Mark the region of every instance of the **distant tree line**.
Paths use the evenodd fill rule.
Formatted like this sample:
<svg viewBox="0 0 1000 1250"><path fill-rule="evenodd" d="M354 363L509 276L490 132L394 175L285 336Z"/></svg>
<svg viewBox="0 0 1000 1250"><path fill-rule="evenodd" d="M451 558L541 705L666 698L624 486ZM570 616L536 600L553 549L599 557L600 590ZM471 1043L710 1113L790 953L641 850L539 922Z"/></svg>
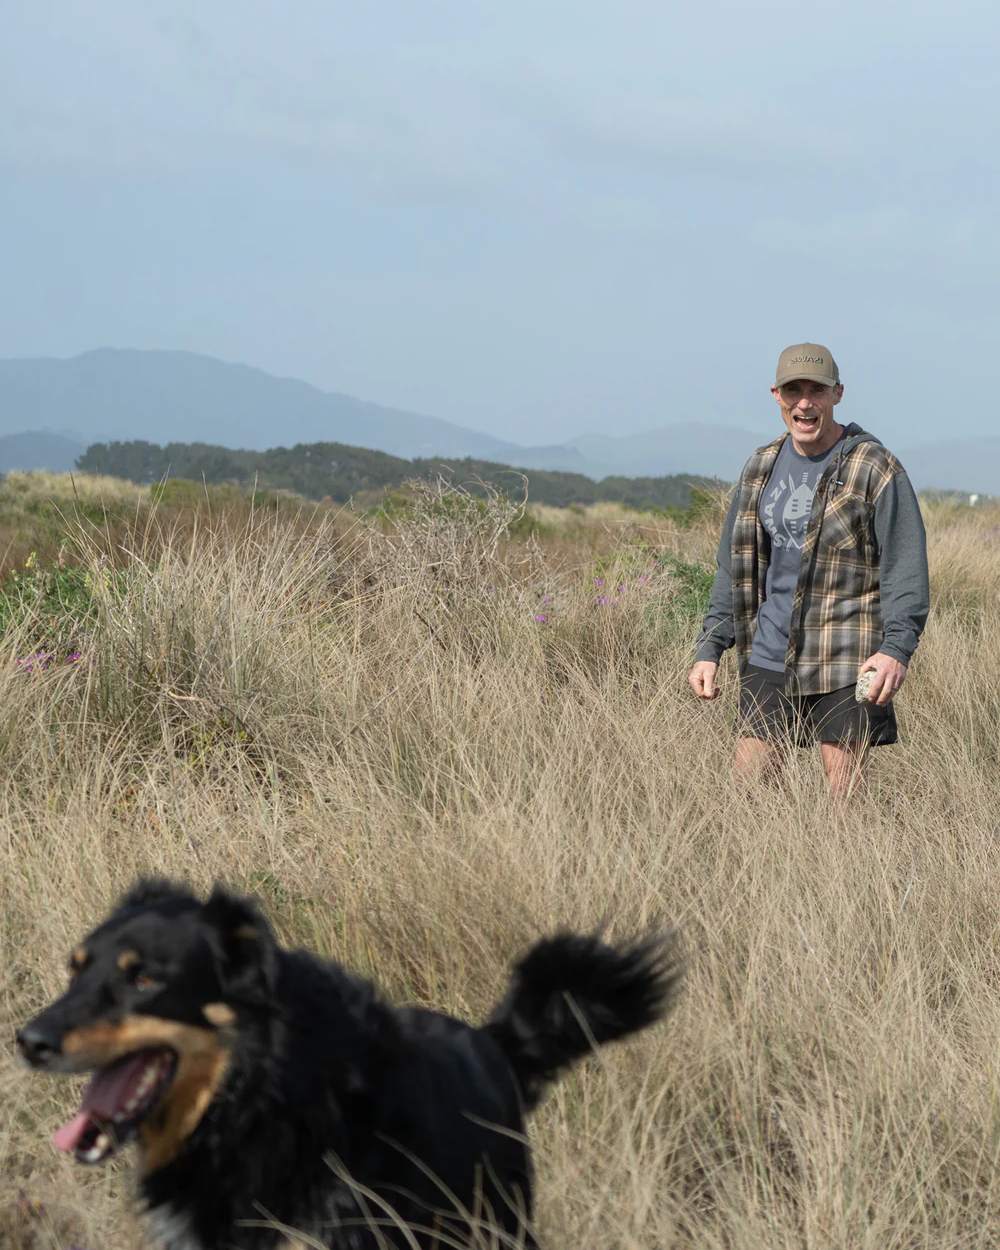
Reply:
<svg viewBox="0 0 1000 1250"><path fill-rule="evenodd" d="M444 472L468 487L480 478L513 496L522 494L522 475L528 479L529 500L556 506L612 501L641 509L690 507L696 490L718 487L717 479L688 475L635 478L611 475L597 482L581 474L550 470L524 469L473 458L429 458L409 459L337 443L301 444L258 452L197 443L172 443L162 446L144 441L120 441L92 444L76 462L81 471L121 477L140 484L151 484L168 477L295 492L309 498L344 502L359 497L370 499L412 478L432 478Z"/></svg>

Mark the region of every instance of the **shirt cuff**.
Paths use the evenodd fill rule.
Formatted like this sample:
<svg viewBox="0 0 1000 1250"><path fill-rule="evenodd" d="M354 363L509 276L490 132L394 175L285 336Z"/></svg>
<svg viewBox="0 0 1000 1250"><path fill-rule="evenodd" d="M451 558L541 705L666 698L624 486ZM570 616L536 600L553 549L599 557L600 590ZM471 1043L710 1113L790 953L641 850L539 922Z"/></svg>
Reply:
<svg viewBox="0 0 1000 1250"><path fill-rule="evenodd" d="M909 653L897 645L884 640L877 649L879 653L887 655L897 660L901 663L908 666L912 658L912 652Z"/></svg>

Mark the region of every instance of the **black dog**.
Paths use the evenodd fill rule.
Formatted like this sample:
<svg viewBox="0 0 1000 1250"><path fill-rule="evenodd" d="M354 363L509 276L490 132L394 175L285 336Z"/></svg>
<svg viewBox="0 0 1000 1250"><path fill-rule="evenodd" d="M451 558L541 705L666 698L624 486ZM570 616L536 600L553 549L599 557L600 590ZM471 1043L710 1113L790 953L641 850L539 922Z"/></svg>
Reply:
<svg viewBox="0 0 1000 1250"><path fill-rule="evenodd" d="M142 1197L160 1245L169 1250L270 1250L279 1246L363 1250L378 1247L531 1247L531 1166L522 1121L550 1081L594 1046L640 1030L664 1014L680 976L670 937L613 948L593 936L558 935L535 945L516 967L508 994L480 1028L429 1010L393 1007L380 1000L370 984L306 952L281 949L254 903L217 888L206 903L170 881L141 881L71 956L68 991L18 1033L21 1054L35 1068L64 1073L93 1072L78 1114L54 1135L55 1144L85 1163L101 1163L134 1137L139 1147Z"/></svg>

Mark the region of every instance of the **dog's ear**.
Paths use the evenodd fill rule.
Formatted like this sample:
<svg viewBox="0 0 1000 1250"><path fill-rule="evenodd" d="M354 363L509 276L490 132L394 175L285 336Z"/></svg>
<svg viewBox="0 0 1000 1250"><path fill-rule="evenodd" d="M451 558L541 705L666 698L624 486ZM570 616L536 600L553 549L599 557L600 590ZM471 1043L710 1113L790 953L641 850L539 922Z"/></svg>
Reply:
<svg viewBox="0 0 1000 1250"><path fill-rule="evenodd" d="M270 997L275 983L277 959L276 942L267 921L252 900L235 895L217 885L202 909L202 918L210 926L212 947L223 992L227 998L250 1003L262 1003Z"/></svg>

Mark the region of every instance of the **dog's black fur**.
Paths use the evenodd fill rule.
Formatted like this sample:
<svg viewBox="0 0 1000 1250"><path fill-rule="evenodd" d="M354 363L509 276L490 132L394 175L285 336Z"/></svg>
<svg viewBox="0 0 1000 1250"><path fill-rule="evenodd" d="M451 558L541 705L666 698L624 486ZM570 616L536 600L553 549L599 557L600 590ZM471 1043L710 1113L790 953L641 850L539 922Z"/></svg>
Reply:
<svg viewBox="0 0 1000 1250"><path fill-rule="evenodd" d="M535 1246L529 1228L532 1183L523 1117L562 1071L597 1045L645 1028L666 1011L680 976L669 936L613 947L594 937L564 933L537 943L516 966L508 993L480 1028L427 1009L390 1007L366 981L307 952L281 949L256 904L217 887L206 903L174 882L141 881L72 955L70 988L17 1035L21 1052L34 1067L59 1072L98 1071L75 1123L87 1125L63 1138L62 1147L99 1162L134 1135L139 1141L141 1196L164 1250L262 1250L303 1244L349 1250L389 1246ZM121 1089L148 1074L155 1091L133 1113ZM108 1102L121 1103L122 1119L104 1137Z"/></svg>

